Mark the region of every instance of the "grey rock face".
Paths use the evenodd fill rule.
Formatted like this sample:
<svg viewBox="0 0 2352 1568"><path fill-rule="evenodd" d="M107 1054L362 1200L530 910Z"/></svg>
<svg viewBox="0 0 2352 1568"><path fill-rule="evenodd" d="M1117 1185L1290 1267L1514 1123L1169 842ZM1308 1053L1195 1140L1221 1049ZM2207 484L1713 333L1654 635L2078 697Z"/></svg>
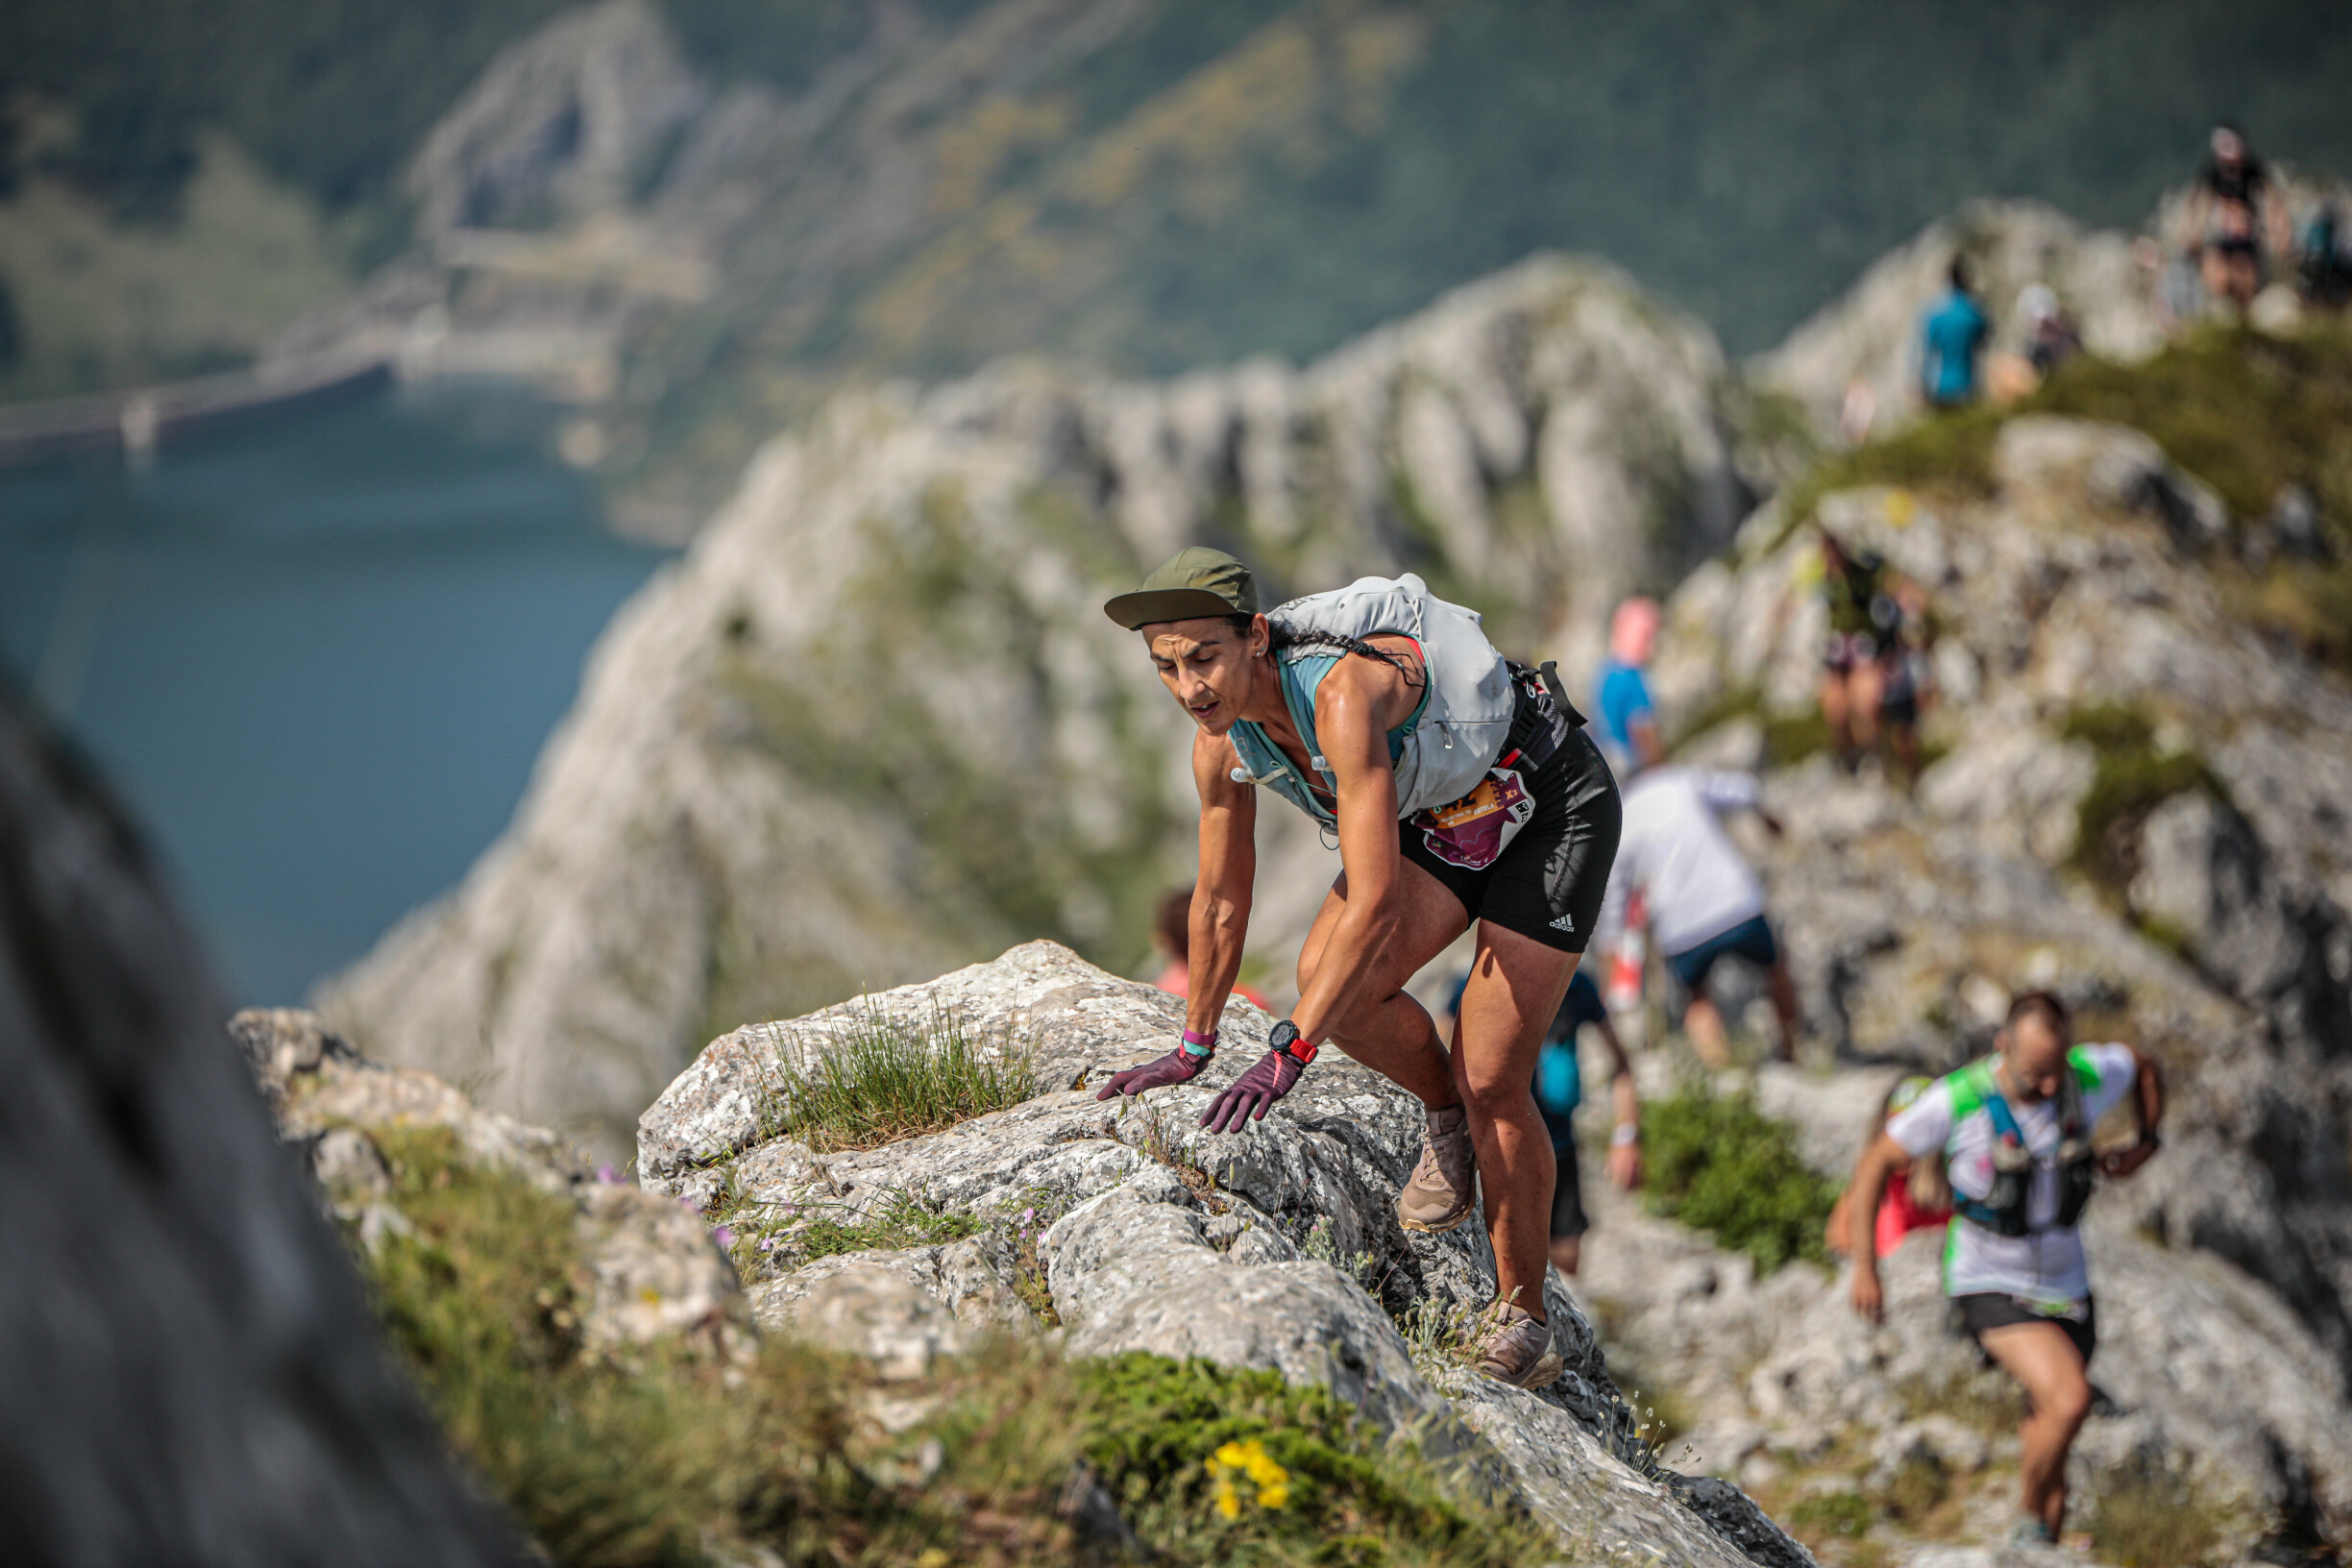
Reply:
<svg viewBox="0 0 2352 1568"><path fill-rule="evenodd" d="M793 1021L737 1031L715 1041L642 1117L639 1164L650 1188L708 1205L725 1194L747 1230L787 1236L808 1212L855 1222L907 1196L992 1220L992 1235L944 1246L859 1254L755 1275L749 1286L763 1324L810 1326L910 1370L974 1329L1006 1325L1019 1263L1007 1238L1027 1236L1069 1353L1095 1356L1137 1350L1279 1370L1290 1381L1329 1385L1375 1424L1522 1496L1574 1551L1723 1564L1742 1558L1667 1482L1623 1463L1632 1417L1607 1378L1588 1324L1556 1287L1548 1305L1573 1375L1541 1395L1505 1389L1439 1360L1417 1365L1396 1320L1480 1306L1492 1294L1492 1270L1475 1224L1442 1237L1404 1232L1391 1203L1420 1149L1421 1107L1380 1077L1330 1052L1264 1119L1235 1135L1206 1134L1196 1119L1215 1091L1262 1049L1267 1018L1242 1002L1228 1009L1218 1062L1195 1083L1106 1106L1084 1085L1166 1047L1181 1025L1181 1003L1162 992L1106 975L1053 943L1030 943L994 961ZM1048 1066L1039 1096L1015 1108L878 1148L823 1155L761 1131L760 1104L780 1074L820 1055L861 1006L919 1018L945 1009L985 1029L1030 1035ZM1750 1540L1792 1556L1755 1560L1807 1561L1776 1529L1749 1521Z"/></svg>
<svg viewBox="0 0 2352 1568"><path fill-rule="evenodd" d="M12 1562L134 1566L172 1561L466 1565L522 1560L517 1539L449 1466L438 1432L386 1365L350 1262L270 1133L264 1109L219 1025L225 1009L135 834L94 778L55 746L11 694L0 690L0 1065L9 1085L0 1140L0 1534ZM330 1155L352 1169L353 1150Z"/></svg>
<svg viewBox="0 0 2352 1568"><path fill-rule="evenodd" d="M1108 624L1098 606L1184 544L1216 538L1254 562L1268 600L1411 567L1483 608L1497 644L1523 657L1592 652L1610 597L1635 583L1661 584L1727 536L1740 504L1722 408L1725 371L1711 339L1605 271L1544 258L1467 288L1302 372L1263 362L1157 385L1110 382L1018 364L920 394L902 386L843 399L767 448L693 550L624 609L592 656L578 705L551 741L513 828L451 898L413 917L329 992L323 1011L372 1055L490 1083L489 1103L541 1124L593 1123L608 1147L702 1040L751 1019L786 1016L1046 935L1095 949L1139 938L1150 899L1188 873L1188 724L1159 686L1134 636ZM1267 810L1254 936L1283 975L1335 868L1302 817Z"/></svg>

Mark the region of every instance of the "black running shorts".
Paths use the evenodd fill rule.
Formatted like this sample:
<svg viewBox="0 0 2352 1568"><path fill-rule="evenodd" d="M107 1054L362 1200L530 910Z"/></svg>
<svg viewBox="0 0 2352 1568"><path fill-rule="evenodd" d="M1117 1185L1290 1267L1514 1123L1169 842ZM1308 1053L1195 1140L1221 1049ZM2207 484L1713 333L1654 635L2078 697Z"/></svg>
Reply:
<svg viewBox="0 0 2352 1568"><path fill-rule="evenodd" d="M1552 1203L1549 1235L1556 1240L1581 1237L1589 1228L1589 1223L1580 1200L1580 1183L1576 1143L1555 1143L1556 1180Z"/></svg>
<svg viewBox="0 0 2352 1568"><path fill-rule="evenodd" d="M1964 1294L1950 1298L1952 1311L1958 1330L1982 1347L1982 1335L1989 1330L2029 1323L2050 1323L2062 1330L2074 1345L2087 1368L2096 1346L2095 1302L2088 1297L2068 1314L2051 1314L2011 1295L1996 1292Z"/></svg>
<svg viewBox="0 0 2352 1568"><path fill-rule="evenodd" d="M1517 748L1533 761L1522 763L1523 776L1535 812L1492 863L1476 871L1441 859L1428 848L1423 831L1410 818L1400 822L1400 853L1441 882L1473 919L1484 919L1567 953L1583 953L1599 916L1621 836L1622 811L1618 787L1605 759L1584 730L1558 715L1548 693L1522 683L1520 702L1503 754Z"/></svg>

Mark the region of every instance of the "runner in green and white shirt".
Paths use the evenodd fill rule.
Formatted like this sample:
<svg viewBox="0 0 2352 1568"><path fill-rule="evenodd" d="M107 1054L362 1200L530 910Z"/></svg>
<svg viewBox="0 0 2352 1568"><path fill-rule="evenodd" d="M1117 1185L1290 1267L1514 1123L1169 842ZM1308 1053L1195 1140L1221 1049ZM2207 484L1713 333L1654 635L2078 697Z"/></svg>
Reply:
<svg viewBox="0 0 2352 1568"><path fill-rule="evenodd" d="M2021 1433L2021 1519L2012 1538L2034 1545L2055 1542L2065 1514L2065 1457L2091 1406L2087 1364L2095 1348L2095 1305L2078 1221L2095 1173L2118 1179L2135 1172L2157 1149L2164 1094L2158 1066L2127 1043L2071 1046L2067 1010L2047 992L2018 997L1997 1041L1997 1056L1949 1074L1890 1120L1861 1157L1852 1186L1852 1305L1873 1322L1882 1317L1883 1300L1869 1226L1891 1172L1916 1159L1945 1156L1959 1211L1951 1220L1944 1262L1945 1286L1965 1331L2024 1387L2032 1405ZM2104 1115L2136 1095L2140 1139L2134 1145L2095 1156L2090 1132Z"/></svg>

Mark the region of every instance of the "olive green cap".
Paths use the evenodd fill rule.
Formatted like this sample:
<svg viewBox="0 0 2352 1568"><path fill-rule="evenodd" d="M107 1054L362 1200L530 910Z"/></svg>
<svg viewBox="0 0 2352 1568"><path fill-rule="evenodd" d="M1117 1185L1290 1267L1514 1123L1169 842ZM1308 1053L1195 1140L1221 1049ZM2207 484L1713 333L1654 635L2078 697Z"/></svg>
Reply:
<svg viewBox="0 0 2352 1568"><path fill-rule="evenodd" d="M1237 558L1212 548L1197 546L1184 549L1152 573L1137 591L1116 596L1105 603L1105 612L1115 624L1132 630L1147 625L1189 619L1258 613L1258 591L1248 568Z"/></svg>

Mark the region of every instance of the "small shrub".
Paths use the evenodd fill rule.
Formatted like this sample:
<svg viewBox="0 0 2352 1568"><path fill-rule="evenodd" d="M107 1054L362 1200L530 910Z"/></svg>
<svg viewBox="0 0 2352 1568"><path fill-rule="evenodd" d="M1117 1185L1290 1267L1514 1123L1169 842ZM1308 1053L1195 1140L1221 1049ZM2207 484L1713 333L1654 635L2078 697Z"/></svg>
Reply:
<svg viewBox="0 0 2352 1568"><path fill-rule="evenodd" d="M1642 1133L1647 1169L1646 1199L1654 1212L1713 1235L1717 1245L1747 1253L1764 1274L1797 1259L1826 1264L1822 1236L1837 1187L1802 1163L1791 1129L1760 1113L1751 1095L1718 1096L1695 1083L1642 1108Z"/></svg>
<svg viewBox="0 0 2352 1568"><path fill-rule="evenodd" d="M1395 1321L1413 1363L1426 1379L1441 1384L1454 1372L1470 1364L1470 1350L1478 1313L1475 1309L1450 1306L1431 1296L1412 1304Z"/></svg>
<svg viewBox="0 0 2352 1568"><path fill-rule="evenodd" d="M2204 1498L2185 1477L2159 1466L2139 1464L2108 1480L2091 1507L2087 1527L2098 1557L2125 1568L2192 1568L2214 1560L2227 1524L2226 1512Z"/></svg>
<svg viewBox="0 0 2352 1568"><path fill-rule="evenodd" d="M869 1003L834 1038L824 1054L804 1070L788 1072L772 1093L772 1124L777 1132L798 1139L819 1152L868 1148L934 1131L1023 1102L1037 1093L1039 1063L1034 1045L1008 1033L985 1039L950 1011L936 1009L920 1022L894 1017Z"/></svg>
<svg viewBox="0 0 2352 1568"><path fill-rule="evenodd" d="M1792 486L1784 508L1782 531L1769 545L1776 550L1796 528L1815 521L1821 499L1840 490L1887 485L1972 500L1991 495L1995 487L1992 457L2002 415L1987 405L1933 414L1888 436L1821 460Z"/></svg>

